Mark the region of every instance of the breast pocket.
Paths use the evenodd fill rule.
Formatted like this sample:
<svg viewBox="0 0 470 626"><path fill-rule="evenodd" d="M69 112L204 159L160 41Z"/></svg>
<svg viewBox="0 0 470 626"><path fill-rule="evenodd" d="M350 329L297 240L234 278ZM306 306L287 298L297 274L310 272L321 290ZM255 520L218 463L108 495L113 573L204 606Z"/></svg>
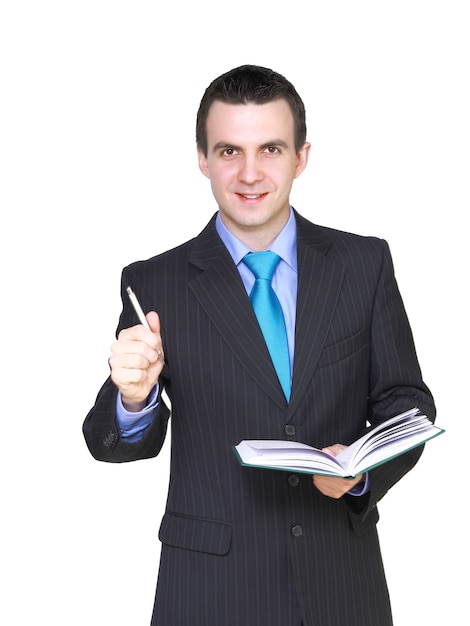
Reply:
<svg viewBox="0 0 470 626"><path fill-rule="evenodd" d="M362 329L356 333L333 344L325 346L321 355L318 366L322 367L339 362L351 356L365 348L366 344L366 332Z"/></svg>

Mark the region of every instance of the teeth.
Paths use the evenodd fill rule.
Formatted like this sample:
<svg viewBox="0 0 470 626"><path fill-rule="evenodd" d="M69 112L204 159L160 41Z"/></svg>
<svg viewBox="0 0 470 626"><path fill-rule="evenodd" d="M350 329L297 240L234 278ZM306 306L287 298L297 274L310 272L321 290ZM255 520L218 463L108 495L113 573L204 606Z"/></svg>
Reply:
<svg viewBox="0 0 470 626"><path fill-rule="evenodd" d="M263 194L251 194L253 195L246 194L242 194L243 196L244 197L248 199L254 199L258 198Z"/></svg>

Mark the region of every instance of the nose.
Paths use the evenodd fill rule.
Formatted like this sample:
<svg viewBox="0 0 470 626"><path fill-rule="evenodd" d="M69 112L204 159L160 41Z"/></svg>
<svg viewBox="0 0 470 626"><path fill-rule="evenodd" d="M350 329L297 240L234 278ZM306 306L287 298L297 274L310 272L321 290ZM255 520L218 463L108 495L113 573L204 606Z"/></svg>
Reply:
<svg viewBox="0 0 470 626"><path fill-rule="evenodd" d="M238 177L240 181L248 184L252 184L257 182L262 179L264 175L262 171L261 164L256 156L245 155L240 164L240 168L238 173Z"/></svg>

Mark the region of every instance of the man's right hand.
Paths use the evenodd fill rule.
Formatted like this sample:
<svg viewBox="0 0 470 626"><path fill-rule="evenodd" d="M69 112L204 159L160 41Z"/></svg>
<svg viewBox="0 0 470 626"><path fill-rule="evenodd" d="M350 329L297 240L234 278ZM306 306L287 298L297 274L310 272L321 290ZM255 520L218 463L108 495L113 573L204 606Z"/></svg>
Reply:
<svg viewBox="0 0 470 626"><path fill-rule="evenodd" d="M123 330L119 333L117 341L112 344L111 349L112 355L109 360L109 365L111 369L111 378L120 391L124 408L133 412L141 410L145 405L149 394L156 384L164 365L164 355L160 331L160 321L157 312L151 311L146 315L151 331L141 324Z"/></svg>

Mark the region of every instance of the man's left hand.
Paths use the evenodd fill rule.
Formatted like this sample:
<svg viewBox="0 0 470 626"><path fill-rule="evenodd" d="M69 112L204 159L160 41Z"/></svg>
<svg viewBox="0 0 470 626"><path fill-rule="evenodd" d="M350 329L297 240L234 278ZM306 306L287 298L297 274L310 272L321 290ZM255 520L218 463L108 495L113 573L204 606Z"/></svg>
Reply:
<svg viewBox="0 0 470 626"><path fill-rule="evenodd" d="M351 490L354 486L363 481L365 477L364 474L360 474L353 479L346 479L338 477L334 477L321 475L313 475L312 479L315 486L322 494L331 498L338 499ZM333 456L337 456L341 452L347 448L347 446L340 444L336 444L323 448L322 450Z"/></svg>

